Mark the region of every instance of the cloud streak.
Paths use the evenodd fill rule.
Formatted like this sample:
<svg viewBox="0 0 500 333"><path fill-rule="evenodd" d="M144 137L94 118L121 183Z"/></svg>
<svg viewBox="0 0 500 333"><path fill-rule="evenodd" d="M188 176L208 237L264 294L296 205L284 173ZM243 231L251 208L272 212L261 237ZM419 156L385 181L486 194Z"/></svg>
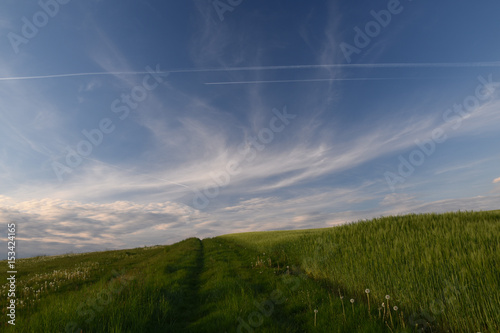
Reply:
<svg viewBox="0 0 500 333"><path fill-rule="evenodd" d="M497 170L495 145L500 121L498 91L482 91L486 102L470 112L447 113L456 120L447 122L442 116L458 102L470 102L479 75L497 79L500 62L423 62L430 58L413 51L417 41L403 37L414 20L408 20L365 50L359 64L346 64L338 46L347 30L352 27L343 6L331 2L311 5L303 2L299 11L282 0L263 4L248 3L221 24L210 12L210 2L181 2L150 7L133 3L116 11L113 26L83 2L63 19L76 22L63 57L51 53L70 32L53 28L54 35L43 37L20 57L0 63L2 109L0 113L0 174L1 178L0 217L2 221L16 220L24 227L22 248L33 255L170 243L192 236L205 237L241 231L325 227L376 216L413 212L495 208L499 188L491 184ZM387 189L383 172L398 169L398 154L408 158L417 141L429 141L435 129L441 129L448 139L436 149L394 195ZM194 192L216 185L214 178L231 163L238 163L241 169L203 211L192 208ZM261 149L255 144L269 127L273 111L284 106L296 117ZM83 162L64 175L64 182L60 184L51 166L54 160L70 166L70 152L80 150ZM165 79L153 92L141 89L147 66L157 65ZM97 140L100 120L109 119L117 129ZM242 154L242 147L254 146L254 159ZM480 59L494 51L481 52L466 59ZM92 151L85 157L85 142L93 142ZM165 9L176 15L165 21ZM386 54L397 44L397 53ZM130 9L138 19L130 21ZM393 59L414 59L409 62L398 62ZM181 24L188 24L190 28L178 30ZM447 59L445 52L434 59ZM421 33L420 23L412 28Z"/></svg>

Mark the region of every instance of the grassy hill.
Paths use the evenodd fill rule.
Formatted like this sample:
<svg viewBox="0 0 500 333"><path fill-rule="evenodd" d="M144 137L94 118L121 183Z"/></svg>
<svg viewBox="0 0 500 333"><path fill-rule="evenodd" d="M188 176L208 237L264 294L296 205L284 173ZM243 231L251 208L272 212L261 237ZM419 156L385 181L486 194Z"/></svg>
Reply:
<svg viewBox="0 0 500 333"><path fill-rule="evenodd" d="M6 297L0 299L2 332L422 332L500 332L500 211L413 215L383 218L327 229L261 232L228 235L202 240L191 238L172 245L92 253L17 260L17 309L16 326L6 325ZM7 294L7 285L2 285L2 296ZM5 268L0 276L4 282L7 276Z"/></svg>

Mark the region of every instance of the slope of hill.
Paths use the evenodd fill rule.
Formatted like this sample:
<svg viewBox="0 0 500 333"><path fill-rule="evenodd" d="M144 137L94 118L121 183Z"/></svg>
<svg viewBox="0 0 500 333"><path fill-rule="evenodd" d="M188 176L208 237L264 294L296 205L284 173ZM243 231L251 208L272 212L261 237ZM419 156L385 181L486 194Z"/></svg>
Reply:
<svg viewBox="0 0 500 333"><path fill-rule="evenodd" d="M402 315L408 325L457 332L500 332L500 211L474 213L470 212L414 215L382 218L329 229L238 234L222 236L246 246L278 256L284 256L316 279L342 288L353 298L369 301L364 289L370 289L369 296L376 309L387 303L385 294L390 296L389 302L398 306L397 316Z"/></svg>
<svg viewBox="0 0 500 333"><path fill-rule="evenodd" d="M172 245L51 257L41 257L18 260L16 299L17 315L15 328L7 323L5 296L0 299L2 332L341 332L500 332L500 211L474 213L467 212L389 217L327 229L260 232L228 235L202 240L191 238ZM6 296L8 285L2 285L2 294ZM8 274L3 271L0 277L4 282Z"/></svg>

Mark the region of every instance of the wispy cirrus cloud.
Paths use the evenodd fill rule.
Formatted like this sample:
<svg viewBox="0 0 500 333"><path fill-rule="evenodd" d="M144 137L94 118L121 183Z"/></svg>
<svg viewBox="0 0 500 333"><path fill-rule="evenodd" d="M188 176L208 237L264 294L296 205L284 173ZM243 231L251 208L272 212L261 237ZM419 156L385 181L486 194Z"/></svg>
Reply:
<svg viewBox="0 0 500 333"><path fill-rule="evenodd" d="M27 253L56 253L168 243L192 236L205 237L240 231L324 227L381 215L465 209L493 209L498 201L495 173L494 144L500 123L498 91L489 93L488 100L458 122L442 119L445 111L475 92L478 74L487 78L490 71L495 82L500 62L451 60L444 53L440 63L407 51L417 43L402 38L403 30L389 32L371 44L372 48L359 58L362 63L346 64L337 44L343 41L343 34L358 23L348 22L350 11L334 3L289 5L285 0L266 3L248 3L220 22L209 2L169 4L129 4L117 11L112 25L85 3L79 3L53 21L55 26L71 18L71 42L61 54L50 53L60 44L63 28L49 36L49 29L19 57L0 61L0 134L1 220L19 220ZM400 193L389 193L384 180L384 172L398 167L398 154L406 156L417 147L416 140L427 141L438 127L448 138L413 176L398 188ZM95 128L102 118L111 118L116 129L59 184L50 164L54 160L65 161L67 150L85 138L81 130ZM165 75L163 84L149 94L123 121L111 109L111 103L131 93L131 88L141 84L145 67L157 65ZM249 145L268 124L274 110L284 107L296 117L250 160L241 151L242 146ZM241 169L202 212L191 207L194 192L214 184L214 176L225 170L229 162L237 162ZM420 32L421 26L415 18L404 23ZM115 9L103 1L102 12ZM385 54L397 45L398 55ZM145 19L130 20L132 14Z"/></svg>

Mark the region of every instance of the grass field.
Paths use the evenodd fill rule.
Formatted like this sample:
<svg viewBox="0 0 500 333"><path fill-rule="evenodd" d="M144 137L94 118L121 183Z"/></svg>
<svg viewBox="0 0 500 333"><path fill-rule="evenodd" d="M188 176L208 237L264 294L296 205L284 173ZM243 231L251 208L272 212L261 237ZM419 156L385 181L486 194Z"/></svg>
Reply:
<svg viewBox="0 0 500 333"><path fill-rule="evenodd" d="M327 229L261 232L228 235L202 240L191 238L172 245L52 257L41 257L17 260L16 326L7 325L6 296L0 299L2 332L419 332L500 332L500 211L413 215L383 218ZM7 278L6 269L0 275L3 282ZM2 285L2 295L7 295L7 285Z"/></svg>

